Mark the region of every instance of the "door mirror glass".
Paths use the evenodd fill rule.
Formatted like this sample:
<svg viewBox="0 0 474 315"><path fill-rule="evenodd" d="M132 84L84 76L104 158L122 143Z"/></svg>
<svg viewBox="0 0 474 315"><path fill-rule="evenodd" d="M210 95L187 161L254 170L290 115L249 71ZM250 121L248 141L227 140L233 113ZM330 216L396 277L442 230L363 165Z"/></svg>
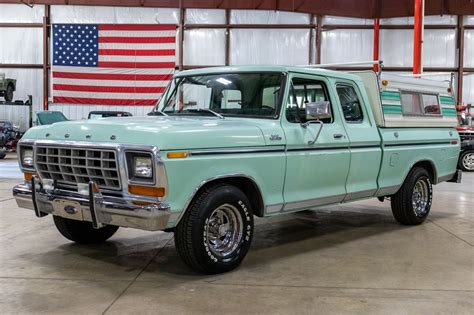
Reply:
<svg viewBox="0 0 474 315"><path fill-rule="evenodd" d="M306 111L306 117L307 121L315 120L319 120L330 119L331 117L331 111L330 102L328 101L321 101L317 102L311 102L307 103L305 107Z"/></svg>

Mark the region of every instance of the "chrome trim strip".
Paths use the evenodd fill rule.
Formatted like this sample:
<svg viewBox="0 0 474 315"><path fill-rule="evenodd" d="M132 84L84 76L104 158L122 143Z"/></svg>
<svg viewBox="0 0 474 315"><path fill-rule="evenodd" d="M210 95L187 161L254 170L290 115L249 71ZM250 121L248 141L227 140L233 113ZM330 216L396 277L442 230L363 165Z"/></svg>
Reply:
<svg viewBox="0 0 474 315"><path fill-rule="evenodd" d="M344 195L340 195L325 197L306 200L300 201L285 203L283 210L283 212L287 211L298 210L303 210L320 206L330 204L335 204L340 203L343 199L345 195L344 193Z"/></svg>
<svg viewBox="0 0 474 315"><path fill-rule="evenodd" d="M283 208L284 203L280 203L278 204L268 205L265 207L265 211L264 213L265 215L270 214L276 213L280 212Z"/></svg>
<svg viewBox="0 0 474 315"><path fill-rule="evenodd" d="M413 142L415 141L399 143L392 144L394 143L389 144L385 144L382 146L387 147L394 147L405 146L432 145L451 145L451 140L447 141L431 141Z"/></svg>
<svg viewBox="0 0 474 315"><path fill-rule="evenodd" d="M236 154L259 153L265 153L284 152L285 147L283 146L265 146L267 147L257 148L243 148L239 149L231 148L226 149L208 150L198 150L190 151L188 156L216 155L223 154Z"/></svg>
<svg viewBox="0 0 474 315"><path fill-rule="evenodd" d="M380 189L376 192L375 197L385 196L389 196L394 194L399 190L402 185L401 183L400 185L388 186L389 187L378 188Z"/></svg>
<svg viewBox="0 0 474 315"><path fill-rule="evenodd" d="M356 192L348 193L342 202L352 201L355 200L365 198L370 198L374 197L374 196L377 191L376 187L375 189L372 189L361 191Z"/></svg>

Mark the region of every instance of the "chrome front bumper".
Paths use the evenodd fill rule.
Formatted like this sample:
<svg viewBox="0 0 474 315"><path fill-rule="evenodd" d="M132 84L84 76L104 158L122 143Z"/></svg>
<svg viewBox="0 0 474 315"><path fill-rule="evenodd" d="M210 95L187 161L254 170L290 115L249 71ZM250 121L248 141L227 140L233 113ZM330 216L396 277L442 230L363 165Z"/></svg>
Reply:
<svg viewBox="0 0 474 315"><path fill-rule="evenodd" d="M18 185L13 188L13 194L19 207L34 210L37 217L42 217L48 214L52 214L58 216L75 220L92 222L94 228L99 228L105 225L113 225L153 231L166 229L171 214L169 205L160 201L150 203L150 199L144 200L136 199L128 200L118 197L104 196L100 191L97 185L92 181L81 187L78 192L55 189L53 183L43 184L34 176L32 180Z"/></svg>

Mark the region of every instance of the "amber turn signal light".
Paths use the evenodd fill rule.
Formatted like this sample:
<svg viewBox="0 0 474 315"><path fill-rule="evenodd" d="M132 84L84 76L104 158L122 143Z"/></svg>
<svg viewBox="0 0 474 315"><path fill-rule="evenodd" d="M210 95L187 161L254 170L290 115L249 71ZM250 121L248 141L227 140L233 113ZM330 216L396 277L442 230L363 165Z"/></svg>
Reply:
<svg viewBox="0 0 474 315"><path fill-rule="evenodd" d="M172 159L182 158L186 158L188 157L188 153L186 152L168 152L167 154L167 158Z"/></svg>
<svg viewBox="0 0 474 315"><path fill-rule="evenodd" d="M146 196L157 197L163 197L165 194L165 188L161 187L155 187L136 185L130 185L129 184L128 189L131 194Z"/></svg>
<svg viewBox="0 0 474 315"><path fill-rule="evenodd" d="M27 180L32 180L33 174L31 173L25 172L24 175L24 179Z"/></svg>

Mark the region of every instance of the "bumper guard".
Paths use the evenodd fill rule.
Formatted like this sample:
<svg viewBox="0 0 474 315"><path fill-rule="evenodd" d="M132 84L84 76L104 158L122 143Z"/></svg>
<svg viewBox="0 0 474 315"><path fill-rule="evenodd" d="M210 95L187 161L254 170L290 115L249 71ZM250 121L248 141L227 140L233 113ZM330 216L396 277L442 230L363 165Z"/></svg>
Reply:
<svg viewBox="0 0 474 315"><path fill-rule="evenodd" d="M41 183L35 175L30 182L28 181L13 188L13 194L19 207L26 208L34 210L37 217L42 217L51 214L66 218L75 220L92 222L93 227L97 229L105 225L113 225L153 231L166 229L171 214L169 205L161 201L152 202L133 198L129 200L119 197L104 196L95 182L91 181L87 184L78 185L78 191L68 191L56 189L53 180L44 180Z"/></svg>

